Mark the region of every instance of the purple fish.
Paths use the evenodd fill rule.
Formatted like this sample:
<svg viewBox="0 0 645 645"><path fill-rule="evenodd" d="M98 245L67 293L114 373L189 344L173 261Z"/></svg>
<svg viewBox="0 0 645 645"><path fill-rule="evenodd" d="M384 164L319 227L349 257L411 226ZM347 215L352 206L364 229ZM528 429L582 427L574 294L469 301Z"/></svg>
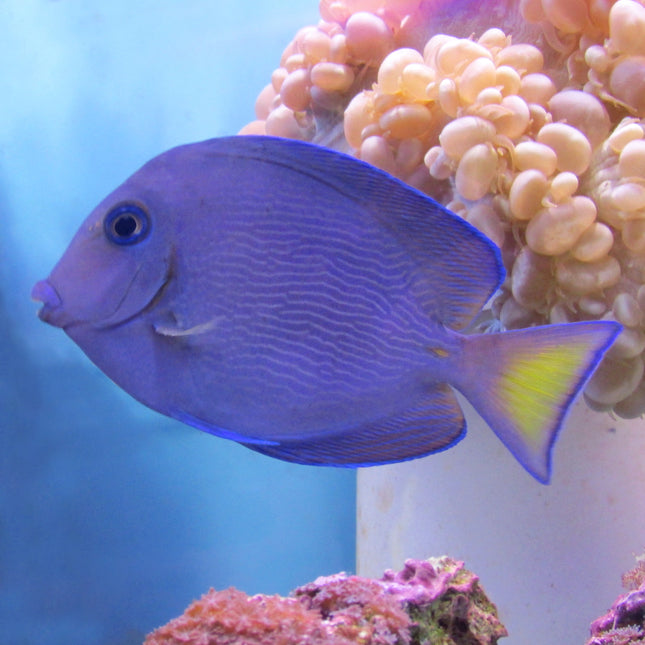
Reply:
<svg viewBox="0 0 645 645"><path fill-rule="evenodd" d="M549 480L552 445L569 407L621 327L613 322L596 322L549 326L496 334L461 335L501 283L505 274L497 247L473 227L431 199L380 170L340 153L301 142L265 137L227 137L174 148L151 160L103 201L86 219L49 277L35 285L32 296L44 303L38 315L46 322L62 328L111 379L145 405L212 434L234 440L267 455L298 463L356 467L402 461L450 448L465 435L465 420L451 386L461 391L520 462L539 482Z"/></svg>

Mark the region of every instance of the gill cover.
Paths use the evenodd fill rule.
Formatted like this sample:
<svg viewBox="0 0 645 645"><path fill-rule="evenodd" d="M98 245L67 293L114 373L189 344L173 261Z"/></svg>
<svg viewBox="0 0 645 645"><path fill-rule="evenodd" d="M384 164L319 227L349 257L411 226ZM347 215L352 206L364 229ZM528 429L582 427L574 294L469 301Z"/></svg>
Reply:
<svg viewBox="0 0 645 645"><path fill-rule="evenodd" d="M168 277L169 266L168 253L160 253L150 212L142 203L126 201L113 204L101 204L86 220L75 235L66 252L51 272L47 282L60 299L60 313L51 312L49 322L64 327L73 324L89 324L100 327L118 324L132 317L145 308L159 291Z"/></svg>

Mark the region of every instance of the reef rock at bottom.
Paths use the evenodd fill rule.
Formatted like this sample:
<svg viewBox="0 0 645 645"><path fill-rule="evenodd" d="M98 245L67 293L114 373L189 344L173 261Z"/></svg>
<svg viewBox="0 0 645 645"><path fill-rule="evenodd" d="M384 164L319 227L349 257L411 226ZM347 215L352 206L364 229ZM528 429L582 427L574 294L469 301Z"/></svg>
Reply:
<svg viewBox="0 0 645 645"><path fill-rule="evenodd" d="M587 641L587 645L645 645L645 554L637 558L637 566L623 575L622 582L628 593L621 595L614 603L608 613L594 621L591 626L591 638Z"/></svg>
<svg viewBox="0 0 645 645"><path fill-rule="evenodd" d="M494 645L508 633L498 619L495 605L487 598L476 575L464 568L464 563L445 556L424 561L408 560L400 573L388 570L380 580L371 579L342 573L320 578L293 591L289 597L258 595L250 596L233 588L221 591L211 590L188 607L184 614L148 635L143 645L226 645L234 643L249 645L294 645L303 642L312 645Z"/></svg>

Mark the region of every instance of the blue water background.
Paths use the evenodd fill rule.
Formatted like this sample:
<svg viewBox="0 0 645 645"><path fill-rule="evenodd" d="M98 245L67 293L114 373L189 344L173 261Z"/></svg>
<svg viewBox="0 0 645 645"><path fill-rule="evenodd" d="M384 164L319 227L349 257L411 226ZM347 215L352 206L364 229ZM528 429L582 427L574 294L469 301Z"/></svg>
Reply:
<svg viewBox="0 0 645 645"><path fill-rule="evenodd" d="M235 586L250 593L282 593L317 576L354 567L355 475L352 471L296 466L273 460L169 420L139 405L98 371L64 333L38 321L29 294L33 282L47 275L85 215L108 193L149 158L176 144L234 133L253 117L253 103L297 28L317 21L317 0L109 0L0 0L0 463L0 645L123 645L141 642L144 633L182 612L187 603L212 588Z"/></svg>

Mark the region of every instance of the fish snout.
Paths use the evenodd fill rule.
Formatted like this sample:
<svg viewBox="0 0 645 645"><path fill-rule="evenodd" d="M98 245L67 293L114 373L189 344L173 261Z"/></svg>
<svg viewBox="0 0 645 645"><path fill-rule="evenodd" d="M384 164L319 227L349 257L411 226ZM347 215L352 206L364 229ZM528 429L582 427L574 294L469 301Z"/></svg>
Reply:
<svg viewBox="0 0 645 645"><path fill-rule="evenodd" d="M31 294L31 298L35 301L41 302L42 306L38 312L38 317L43 321L58 327L62 327L65 323L64 318L64 312L62 306L62 300L53 285L47 280L41 280L34 285Z"/></svg>

